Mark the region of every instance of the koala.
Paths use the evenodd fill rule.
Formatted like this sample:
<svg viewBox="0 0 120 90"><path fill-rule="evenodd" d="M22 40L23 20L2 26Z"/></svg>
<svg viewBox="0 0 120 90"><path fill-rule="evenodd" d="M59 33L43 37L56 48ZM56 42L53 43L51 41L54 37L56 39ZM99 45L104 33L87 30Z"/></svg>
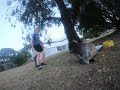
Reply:
<svg viewBox="0 0 120 90"><path fill-rule="evenodd" d="M71 54L72 53L77 56L80 60L80 63L84 63L89 64L89 61L92 60L93 62L95 55L96 57L97 51L97 50L94 44L90 43L79 43L74 40L73 42L69 44L69 49Z"/></svg>

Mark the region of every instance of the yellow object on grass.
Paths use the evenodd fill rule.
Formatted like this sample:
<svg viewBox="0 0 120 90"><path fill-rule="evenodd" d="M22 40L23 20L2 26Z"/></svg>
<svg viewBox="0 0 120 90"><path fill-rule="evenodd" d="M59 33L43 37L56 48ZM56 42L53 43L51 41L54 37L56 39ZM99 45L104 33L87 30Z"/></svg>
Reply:
<svg viewBox="0 0 120 90"><path fill-rule="evenodd" d="M103 48L108 48L114 46L114 44L113 40L108 40L104 42L103 43Z"/></svg>

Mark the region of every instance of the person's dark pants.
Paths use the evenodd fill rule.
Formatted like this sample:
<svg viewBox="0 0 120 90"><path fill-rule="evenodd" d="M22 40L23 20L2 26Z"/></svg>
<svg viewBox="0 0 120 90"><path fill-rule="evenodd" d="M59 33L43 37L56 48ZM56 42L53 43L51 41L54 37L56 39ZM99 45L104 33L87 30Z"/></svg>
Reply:
<svg viewBox="0 0 120 90"><path fill-rule="evenodd" d="M42 46L39 44L37 45L33 45L33 46L37 52L42 52L43 50ZM35 64L35 68L37 65L37 60L36 62L37 54L34 58Z"/></svg>

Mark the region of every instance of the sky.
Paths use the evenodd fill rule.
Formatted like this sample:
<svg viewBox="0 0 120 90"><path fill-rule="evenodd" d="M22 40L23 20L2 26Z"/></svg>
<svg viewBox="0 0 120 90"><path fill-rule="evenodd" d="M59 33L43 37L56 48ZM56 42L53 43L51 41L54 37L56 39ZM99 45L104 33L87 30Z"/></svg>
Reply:
<svg viewBox="0 0 120 90"><path fill-rule="evenodd" d="M15 24L18 26L15 28L11 27L11 25L9 21L8 23L8 19L4 19L6 18L7 10L8 10L6 6L6 4L4 0L0 0L0 49L3 48L15 48L13 49L18 50L22 48L23 46L22 42L23 43L21 36L22 36L22 34L20 28L21 30L21 25L19 23Z"/></svg>
<svg viewBox="0 0 120 90"><path fill-rule="evenodd" d="M7 14L10 12L8 12L9 10L7 6L6 5L6 1L8 0L0 0L0 49L5 48L12 48L16 50L21 50L19 49L23 48L22 32L23 24L19 23L21 22L16 22L16 26L15 28L11 27L11 25L9 21L8 23L8 19L5 19ZM61 26L62 27L54 26L51 28L47 28L48 32L49 35L48 35L53 41L64 39L66 38L66 36L64 32L64 28ZM44 38L41 39L44 41Z"/></svg>

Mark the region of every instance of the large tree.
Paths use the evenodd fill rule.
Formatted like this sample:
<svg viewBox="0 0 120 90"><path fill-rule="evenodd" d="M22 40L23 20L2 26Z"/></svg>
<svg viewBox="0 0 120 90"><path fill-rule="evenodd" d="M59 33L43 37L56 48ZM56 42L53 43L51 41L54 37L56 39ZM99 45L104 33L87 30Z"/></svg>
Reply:
<svg viewBox="0 0 120 90"><path fill-rule="evenodd" d="M2 62L11 62L13 58L14 57L15 57L17 53L18 52L11 48L2 48L0 51L0 59L4 61ZM0 62L1 62L1 61L0 60Z"/></svg>
<svg viewBox="0 0 120 90"><path fill-rule="evenodd" d="M70 43L74 40L79 41L77 42L81 42L74 28L74 27L71 16L66 7L63 1L64 0L55 0L55 1L57 4L61 14L61 19L65 29L65 32L69 42Z"/></svg>
<svg viewBox="0 0 120 90"><path fill-rule="evenodd" d="M14 14L19 13L20 17L20 20L26 25L30 25L37 24L35 25L39 24L41 27L50 26L54 23L57 23L62 22L63 25L65 30L65 33L70 44L73 40L79 41L77 42L80 42L80 39L77 34L74 28L73 22L72 21L71 16L66 7L64 0L19 0L20 6L18 6L24 8L24 11L22 8L22 12L18 7L14 10L13 9ZM55 17L54 14L55 16L54 8L55 8L57 7L60 13L61 17Z"/></svg>
<svg viewBox="0 0 120 90"><path fill-rule="evenodd" d="M72 16L72 20L74 23L74 27L75 25L80 33L81 31L81 33L85 38L91 36L99 36L97 35L105 30L99 29L103 26L104 26L105 19L102 17L102 10L101 10L99 5L95 2L91 0L67 0L71 3L72 7L68 10L70 10ZM100 28L96 30L97 27Z"/></svg>
<svg viewBox="0 0 120 90"><path fill-rule="evenodd" d="M118 0L110 0L112 1L106 0L95 0L97 1L93 0L68 0L72 5L71 12L72 10L72 18L75 23L76 24L78 25L78 29L83 31L81 32L84 33L84 34L92 32L92 34L98 32L103 32L107 29L109 29L113 27L116 27L118 30L120 27L119 25L120 21L120 1ZM99 28L103 27L102 28L102 29ZM97 27L98 29L95 28ZM79 26L78 24L79 22Z"/></svg>
<svg viewBox="0 0 120 90"><path fill-rule="evenodd" d="M80 40L74 29L75 28L77 27L80 31L80 32L84 33L84 35L88 36L86 33L96 34L93 36L97 36L96 32L102 32L106 30L102 28L110 28L115 27L120 28L119 23L120 25L120 1L118 0L110 0L112 1L106 0L96 0L98 1L92 0L65 0L65 1L69 1L72 5L72 8L66 8L66 4L64 2L64 0L18 0L22 4L16 8L12 14L13 16L15 13L19 13L20 19L23 23L29 25L38 24L38 23L43 27L47 25L47 26L51 26L53 22L54 23L59 23L61 20L65 30L65 32L69 42L70 42L75 39L75 40L80 41ZM60 10L61 17L54 17L55 13L54 7L58 7L59 12ZM20 10L20 9L22 10L22 14ZM25 10L21 9L21 8L25 8L23 9ZM20 8L18 7L22 7Z"/></svg>
<svg viewBox="0 0 120 90"><path fill-rule="evenodd" d="M116 27L118 29L120 29L120 0L100 0L101 8L103 12L104 17L111 21L111 22L115 28Z"/></svg>

